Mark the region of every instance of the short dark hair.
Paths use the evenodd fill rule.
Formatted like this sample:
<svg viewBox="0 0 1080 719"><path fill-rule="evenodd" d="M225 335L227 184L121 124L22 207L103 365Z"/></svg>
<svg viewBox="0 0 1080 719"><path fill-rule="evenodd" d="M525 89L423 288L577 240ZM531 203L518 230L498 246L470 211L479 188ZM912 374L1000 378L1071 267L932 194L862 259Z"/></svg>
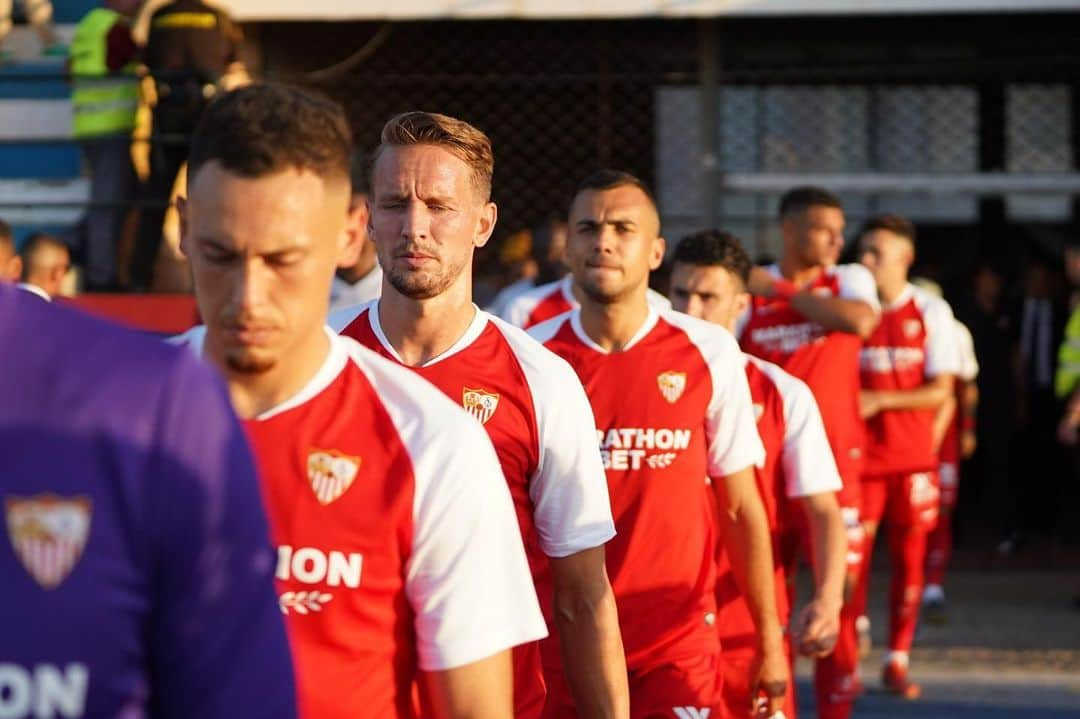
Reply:
<svg viewBox="0 0 1080 719"><path fill-rule="evenodd" d="M189 159L189 183L204 164L215 160L232 173L251 178L272 174L291 167L309 170L323 177L349 178L352 149L351 132L342 107L326 96L302 89L272 83L247 86L224 94L210 103L192 137Z"/></svg>
<svg viewBox="0 0 1080 719"><path fill-rule="evenodd" d="M723 268L741 281L746 286L753 264L741 242L735 235L721 230L711 229L693 233L682 238L676 246L673 255L674 262L698 266L718 266Z"/></svg>
<svg viewBox="0 0 1080 719"><path fill-rule="evenodd" d="M600 169L592 173L579 183L575 192L575 197L585 191L604 191L626 186L635 187L644 193L655 207L657 203L653 194L647 184L639 178L628 172L612 169Z"/></svg>
<svg viewBox="0 0 1080 719"><path fill-rule="evenodd" d="M10 224L0 218L0 246L7 246L11 252L15 252L13 231Z"/></svg>
<svg viewBox="0 0 1080 719"><path fill-rule="evenodd" d="M441 114L423 111L410 111L391 118L382 129L381 142L375 153L376 162L386 147L397 147L428 144L442 147L469 166L473 175L473 184L484 203L490 200L494 163L494 154L490 139L483 131L460 119Z"/></svg>
<svg viewBox="0 0 1080 719"><path fill-rule="evenodd" d="M353 195L361 194L366 195L370 194L370 183L369 176L370 168L367 154L361 150L357 149L353 151L350 161L350 175L351 191Z"/></svg>
<svg viewBox="0 0 1080 719"><path fill-rule="evenodd" d="M904 238L914 244L916 236L916 230L914 224L905 217L895 214L880 214L872 217L865 221L858 233L859 238L870 232L877 230L885 230Z"/></svg>
<svg viewBox="0 0 1080 719"><path fill-rule="evenodd" d="M842 209L842 203L836 195L825 189L814 186L800 186L787 191L781 198L779 206L779 217L783 219L796 214L801 214L811 207L820 206Z"/></svg>

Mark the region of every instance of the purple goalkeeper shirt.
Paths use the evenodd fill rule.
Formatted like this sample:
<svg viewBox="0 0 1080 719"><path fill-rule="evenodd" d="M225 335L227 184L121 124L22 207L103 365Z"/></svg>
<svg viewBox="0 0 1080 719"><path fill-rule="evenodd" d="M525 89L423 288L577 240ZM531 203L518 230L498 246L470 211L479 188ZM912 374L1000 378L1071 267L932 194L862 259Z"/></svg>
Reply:
<svg viewBox="0 0 1080 719"><path fill-rule="evenodd" d="M274 562L251 456L220 382L189 352L88 317L0 284L0 505L6 515L0 537L0 717L97 717L274 718L295 716L293 676L283 624L272 582Z"/></svg>

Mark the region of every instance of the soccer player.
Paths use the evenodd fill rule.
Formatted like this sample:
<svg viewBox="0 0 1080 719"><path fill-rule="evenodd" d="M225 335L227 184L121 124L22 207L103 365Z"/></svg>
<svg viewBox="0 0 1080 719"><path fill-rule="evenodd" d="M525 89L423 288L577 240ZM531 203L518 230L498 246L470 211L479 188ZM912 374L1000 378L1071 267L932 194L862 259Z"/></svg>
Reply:
<svg viewBox="0 0 1080 719"><path fill-rule="evenodd" d="M687 717L722 713L717 660L720 649L715 626L715 529L719 529L757 629L757 662L749 679L751 697L765 692L770 716L782 708L789 674L776 607L767 521L754 483L753 466L764 460L738 346L727 330L670 310L657 310L645 299L649 273L661 263L665 248L655 202L642 181L625 173L604 169L583 180L572 203L569 218L568 262L583 296L580 308L531 328L530 333L568 361L580 377L592 405L618 533L608 545L608 566L617 601L629 676L631 717ZM552 692L558 716L566 716L565 699Z"/></svg>
<svg viewBox="0 0 1080 719"><path fill-rule="evenodd" d="M937 446L933 432L937 409L952 396L954 376L959 372L953 317L947 303L908 283L908 272L914 259L914 227L907 219L893 215L884 215L869 219L859 234L860 260L873 274L883 308L881 320L861 352L861 408L867 423L866 454L862 477L862 520L867 539L865 560L855 600L856 608L865 613L872 545L881 519L887 519L892 578L889 595L890 622L888 651L884 657L883 684L887 690L907 699L918 698L921 688L908 679L908 662L922 596L927 533L934 527L938 517Z"/></svg>
<svg viewBox="0 0 1080 719"><path fill-rule="evenodd" d="M614 598L604 566L604 544L615 535L607 486L595 438L595 425L589 403L573 369L522 331L478 309L472 302L472 263L474 251L488 242L496 221L496 205L489 200L494 158L490 141L482 131L453 117L415 111L394 117L385 125L373 170L371 232L386 274L382 299L350 312L334 314L331 327L349 320L342 333L394 361L410 367L468 410L489 432L508 482L546 618L557 629L568 683L581 716L627 716L626 672ZM545 690L538 643L515 649L515 717L538 717L544 708Z"/></svg>
<svg viewBox="0 0 1080 719"><path fill-rule="evenodd" d="M783 248L778 264L751 270L748 287L753 297L740 337L744 351L777 364L807 384L816 398L843 485L838 497L848 539L846 593L854 586L862 558L863 531L859 522L859 470L864 430L859 407L859 349L877 323L879 306L872 276L861 265L836 265L843 243L844 216L839 199L823 189L806 187L791 190L781 199L779 214ZM824 719L844 719L850 715L854 696L859 692L858 645L855 627L856 613L845 603L836 647L832 654L816 661L814 679L818 715Z"/></svg>
<svg viewBox="0 0 1080 719"><path fill-rule="evenodd" d="M782 625L788 626L790 607L787 591L789 569L782 544L791 547L803 526L808 525L816 588L813 599L799 614L787 647L810 656L827 656L835 644L843 598L846 543L844 526L835 494L842 485L815 400L805 384L773 364L745 354L743 359L760 435L766 451L766 463L756 469L756 479L772 531L778 608ZM671 279L672 308L734 331L738 320L746 311L751 299L745 287L753 264L737 238L727 232L703 231L683 238L674 249ZM753 623L735 585L726 557L722 555L717 590L717 622L722 650L723 694L729 716L744 716L751 699L746 679L752 660ZM794 717L793 690L789 685L788 717Z"/></svg>
<svg viewBox="0 0 1080 719"><path fill-rule="evenodd" d="M0 717L142 716L223 719L244 716L285 719L296 716L292 664L272 581L274 562L250 452L224 390L212 371L184 352L0 283L0 345L6 349L0 384L0 494L7 530L0 541L0 584L4 592L0 628Z"/></svg>
<svg viewBox="0 0 1080 719"><path fill-rule="evenodd" d="M191 262L197 301L207 329L199 351L222 372L257 453L272 538L278 549L277 575L281 611L286 614L297 670L301 715L308 717L413 717L412 687L418 678L426 685L436 717L506 718L512 713L511 647L540 638L545 632L506 485L487 435L465 412L416 375L335 334L324 325L334 268L354 261L359 234L350 226L348 164L352 142L342 109L330 101L293 89L263 84L232 92L210 104L192 141L187 198L181 202L182 247Z"/></svg>
<svg viewBox="0 0 1080 719"><path fill-rule="evenodd" d="M330 307L331 311L348 308L368 302L378 297L382 287L383 274L377 260L374 243L370 241L367 231L367 221L369 210L369 183L367 161L363 153L355 151L350 163L351 210L359 214L354 228L359 234L360 248L356 262L349 266L337 269L331 290Z"/></svg>
<svg viewBox="0 0 1080 719"><path fill-rule="evenodd" d="M952 554L952 513L956 506L961 462L970 458L976 447L975 423L978 403L978 390L976 382L979 369L971 333L961 321L955 320L954 333L957 343L959 372L954 379L954 397L940 407L935 422L935 439L940 438L938 474L940 493L938 522L928 536L925 569L926 583L922 599L922 614L930 622L944 623L946 619L945 610L944 574ZM915 279L913 284L938 298L942 297L941 287L931 281Z"/></svg>
<svg viewBox="0 0 1080 719"><path fill-rule="evenodd" d="M583 291L574 282L572 275L568 275L559 280L540 285L520 293L507 303L501 315L503 319L513 325L526 329L547 320L579 307ZM647 289L647 299L649 304L659 309L671 308L667 298L651 289Z"/></svg>

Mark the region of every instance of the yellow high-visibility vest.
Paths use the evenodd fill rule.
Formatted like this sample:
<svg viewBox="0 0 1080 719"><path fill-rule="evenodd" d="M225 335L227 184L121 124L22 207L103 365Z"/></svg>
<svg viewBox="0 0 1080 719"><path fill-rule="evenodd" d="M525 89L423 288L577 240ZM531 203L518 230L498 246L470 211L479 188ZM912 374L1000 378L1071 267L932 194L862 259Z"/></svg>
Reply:
<svg viewBox="0 0 1080 719"><path fill-rule="evenodd" d="M86 139L99 136L130 133L134 127L139 98L138 82L135 73L135 63L130 64L117 73L110 73L106 61L108 34L116 22L126 22L118 12L104 8L97 8L88 13L78 25L70 46L70 69L73 79L73 119L72 134L77 139Z"/></svg>
<svg viewBox="0 0 1080 719"><path fill-rule="evenodd" d="M1072 312L1066 326L1064 337L1058 353L1058 363L1055 379L1055 392L1056 396L1063 399L1069 397L1080 384L1080 305Z"/></svg>

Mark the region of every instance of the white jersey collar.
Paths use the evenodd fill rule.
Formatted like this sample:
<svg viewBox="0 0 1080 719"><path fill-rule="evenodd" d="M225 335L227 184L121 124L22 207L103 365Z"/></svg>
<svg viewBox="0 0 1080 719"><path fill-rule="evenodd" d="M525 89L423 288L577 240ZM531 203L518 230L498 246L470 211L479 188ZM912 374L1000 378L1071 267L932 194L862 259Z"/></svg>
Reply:
<svg viewBox="0 0 1080 719"><path fill-rule="evenodd" d="M474 316L466 330L459 339L445 351L423 363L420 367L427 367L447 359L468 348L478 339L488 324L488 315L473 303ZM381 301L377 300L371 303L368 314L368 319L373 333L384 350L400 364L406 364L397 351L389 341L381 325L378 309Z"/></svg>
<svg viewBox="0 0 1080 719"><path fill-rule="evenodd" d="M631 349L648 335L656 325L659 319L659 313L653 306L649 305L646 319L638 330L619 352L625 352ZM570 321L572 329L580 341L592 350L605 355L612 353L599 345L588 336L581 322L581 312L580 308L571 313Z"/></svg>

